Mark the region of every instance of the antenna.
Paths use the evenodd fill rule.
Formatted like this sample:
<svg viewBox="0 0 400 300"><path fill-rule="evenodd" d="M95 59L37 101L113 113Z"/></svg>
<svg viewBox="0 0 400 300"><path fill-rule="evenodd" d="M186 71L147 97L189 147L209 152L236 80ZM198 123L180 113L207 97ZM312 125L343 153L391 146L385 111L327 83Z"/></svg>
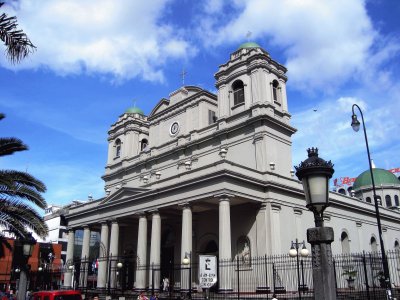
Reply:
<svg viewBox="0 0 400 300"><path fill-rule="evenodd" d="M181 74L180 74L182 77L182 86L184 86L185 82L184 84L185 80L185 76L187 73L183 67Z"/></svg>

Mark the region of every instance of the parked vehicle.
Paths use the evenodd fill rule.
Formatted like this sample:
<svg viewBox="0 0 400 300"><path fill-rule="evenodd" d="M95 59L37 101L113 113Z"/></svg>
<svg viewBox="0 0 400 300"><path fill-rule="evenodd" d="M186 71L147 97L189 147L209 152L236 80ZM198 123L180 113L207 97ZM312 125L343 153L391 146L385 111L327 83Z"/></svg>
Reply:
<svg viewBox="0 0 400 300"><path fill-rule="evenodd" d="M52 290L50 291L44 291L34 292L31 299L34 300L82 300L82 296L80 291L74 290Z"/></svg>

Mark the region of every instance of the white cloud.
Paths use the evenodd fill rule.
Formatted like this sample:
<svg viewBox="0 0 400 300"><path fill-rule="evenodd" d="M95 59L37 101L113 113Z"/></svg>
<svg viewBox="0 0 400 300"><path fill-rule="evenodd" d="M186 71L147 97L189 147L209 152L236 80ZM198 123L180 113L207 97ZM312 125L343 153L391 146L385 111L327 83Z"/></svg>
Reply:
<svg viewBox="0 0 400 300"><path fill-rule="evenodd" d="M26 32L37 48L36 53L16 66L10 66L3 57L0 62L4 67L24 69L44 67L62 75L66 74L99 73L110 75L117 80L126 80L137 76L152 81L164 81L164 76L161 67L171 59L186 59L195 53L195 49L186 42L180 31L170 25L162 22L163 13L170 0L138 1L122 0L118 1L106 0L89 1L75 0L60 0L56 1L48 0L37 1L31 0L22 0L17 10L8 13L17 15L20 26Z"/></svg>
<svg viewBox="0 0 400 300"><path fill-rule="evenodd" d="M348 80L355 77L379 77L383 82L388 78L386 72L377 72L377 67L399 52L399 43L396 39L386 40L374 29L365 7L365 0L331 0L327 1L313 0L294 1L290 0L275 1L271 0L238 0L229 3L235 7L229 7L227 3L224 9L214 10L210 14L207 9L208 17L203 18L201 32L205 42L210 46L216 46L230 42L242 43L248 31L253 33L252 39L261 43L268 49L268 44L273 45L283 50L287 60L284 64L288 67L290 81L293 88L305 90L322 90L329 93ZM227 11L231 11L228 18L220 17ZM215 15L215 11L220 11L221 15Z"/></svg>
<svg viewBox="0 0 400 300"><path fill-rule="evenodd" d="M371 155L378 167L387 168L400 166L400 160L397 156L389 155L387 153L396 153L400 139L396 132L400 132L400 125L398 121L400 117L398 95L400 88L394 86L392 95L389 93L383 102L370 99L378 99L374 93L364 99L356 97L342 97L335 100L329 99L319 102L316 113L312 108L293 114L291 124L299 130L293 137L293 161L295 165L306 158L306 149L310 147L319 147L322 158L331 160L335 163L339 171L354 172L353 174L340 174L350 176L356 176L367 168L367 159L365 142L362 126L359 132L354 132L351 127L352 104L356 103L360 106L364 115ZM360 122L362 117L355 107L355 112Z"/></svg>

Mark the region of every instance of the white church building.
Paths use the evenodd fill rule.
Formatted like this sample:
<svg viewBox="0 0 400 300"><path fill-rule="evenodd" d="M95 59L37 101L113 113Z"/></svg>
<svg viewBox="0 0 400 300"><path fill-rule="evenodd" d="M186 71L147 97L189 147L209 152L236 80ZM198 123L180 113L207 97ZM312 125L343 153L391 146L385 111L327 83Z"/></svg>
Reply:
<svg viewBox="0 0 400 300"><path fill-rule="evenodd" d="M269 53L254 43L245 43L230 55L226 63L220 65L215 75L217 95L196 86L183 86L160 101L147 116L137 107L130 108L112 125L108 133L108 155L104 177L106 197L69 208L65 217L68 227L67 264L74 259L74 238L76 230L83 230L82 258L90 257L89 242L92 231L100 232L100 255L96 280L97 288L107 288L107 284L114 284L108 268L117 268L118 260L105 261L102 257L116 257L130 253L135 256L135 288L139 290L147 288L153 283L158 288L165 267L172 263L180 264L189 254L194 262L203 254L215 255L221 260L232 260L246 252L251 258L288 253L293 240L306 241L306 229L314 226L313 214L307 210L302 185L294 175L292 159L292 136L297 131L290 123L291 116L286 91L287 76L285 67L270 57ZM335 240L332 244L332 253L348 253L379 250L379 239L374 206L363 193L370 193L370 189L360 185L353 197L334 192L330 192L330 204L324 214L324 224L334 228ZM400 246L400 215L398 209L388 208L384 200L380 209L385 247L390 251ZM399 205L400 181L390 181L391 206ZM233 289L222 275L218 288L223 291ZM161 271L155 280L145 266L157 266ZM64 287L72 286L73 272L65 272ZM304 160L308 154L304 148ZM322 158L329 159L321 153Z"/></svg>

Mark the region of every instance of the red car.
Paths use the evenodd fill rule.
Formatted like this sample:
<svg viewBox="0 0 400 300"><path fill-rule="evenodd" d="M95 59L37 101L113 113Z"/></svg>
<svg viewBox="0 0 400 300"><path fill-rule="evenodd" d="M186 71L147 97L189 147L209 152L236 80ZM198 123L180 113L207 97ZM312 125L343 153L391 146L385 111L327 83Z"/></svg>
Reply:
<svg viewBox="0 0 400 300"><path fill-rule="evenodd" d="M80 291L72 290L52 290L50 291L44 291L34 292L31 299L34 300L82 300L82 296Z"/></svg>

